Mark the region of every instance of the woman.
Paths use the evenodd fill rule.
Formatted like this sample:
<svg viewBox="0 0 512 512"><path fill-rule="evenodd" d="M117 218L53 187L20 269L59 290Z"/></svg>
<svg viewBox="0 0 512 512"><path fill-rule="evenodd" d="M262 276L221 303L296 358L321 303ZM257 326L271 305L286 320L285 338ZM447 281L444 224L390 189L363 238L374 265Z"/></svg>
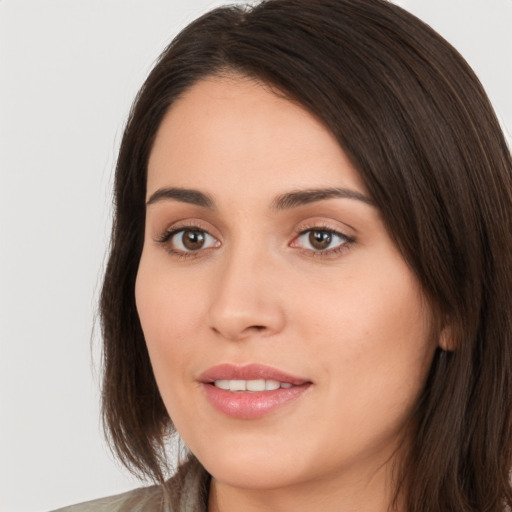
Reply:
<svg viewBox="0 0 512 512"><path fill-rule="evenodd" d="M220 511L242 510L505 511L512 506L509 476L511 457L511 390L512 162L489 101L471 70L454 49L415 17L382 0L269 0L251 8L229 7L213 11L188 26L163 53L136 100L122 142L116 173L113 239L101 300L104 341L103 415L114 448L126 467L157 482L154 486L66 510ZM165 444L176 429L190 451L175 476L168 480Z"/></svg>

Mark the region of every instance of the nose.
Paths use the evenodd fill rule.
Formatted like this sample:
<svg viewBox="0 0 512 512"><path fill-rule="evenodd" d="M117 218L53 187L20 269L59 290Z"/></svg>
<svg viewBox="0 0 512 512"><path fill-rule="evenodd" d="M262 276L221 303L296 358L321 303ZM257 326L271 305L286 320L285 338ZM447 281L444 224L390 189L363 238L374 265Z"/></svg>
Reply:
<svg viewBox="0 0 512 512"><path fill-rule="evenodd" d="M271 258L256 251L252 251L250 247L242 251L233 251L231 255L223 261L214 281L214 289L211 295L211 301L209 311L209 318L210 328L219 335L228 340L234 341L256 336L268 336L278 333L283 329L285 322L285 316L276 274L277 269Z"/></svg>

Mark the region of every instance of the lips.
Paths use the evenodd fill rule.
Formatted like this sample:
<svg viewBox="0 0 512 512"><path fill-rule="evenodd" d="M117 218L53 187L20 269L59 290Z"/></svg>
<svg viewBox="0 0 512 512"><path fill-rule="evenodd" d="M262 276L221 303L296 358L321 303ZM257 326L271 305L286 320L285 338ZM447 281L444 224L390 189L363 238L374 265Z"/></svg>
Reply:
<svg viewBox="0 0 512 512"><path fill-rule="evenodd" d="M281 388L286 389L292 388L293 384L286 382L280 382L275 380L269 379L236 380L230 380L220 379L214 381L213 384L218 388L234 392L242 391L257 392L270 391Z"/></svg>
<svg viewBox="0 0 512 512"><path fill-rule="evenodd" d="M288 382L295 385L299 385L309 381L307 379L293 376L282 371L268 366L257 364L251 364L242 366L230 364L221 364L213 367L205 371L198 379L202 382L212 382L216 380L245 380L268 379L283 382Z"/></svg>
<svg viewBox="0 0 512 512"><path fill-rule="evenodd" d="M291 375L271 367L255 364L240 366L228 364L223 364L211 368L198 377L208 401L218 412L231 417L241 419L255 419L265 416L299 398L313 383L307 379Z"/></svg>

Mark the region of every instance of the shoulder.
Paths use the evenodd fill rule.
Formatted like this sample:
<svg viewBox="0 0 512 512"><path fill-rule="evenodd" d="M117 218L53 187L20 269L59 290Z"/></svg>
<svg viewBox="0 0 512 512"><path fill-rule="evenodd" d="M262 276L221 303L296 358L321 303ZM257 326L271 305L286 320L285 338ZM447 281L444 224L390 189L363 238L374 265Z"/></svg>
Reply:
<svg viewBox="0 0 512 512"><path fill-rule="evenodd" d="M153 486L137 489L124 493L62 508L53 512L123 512L127 511L134 512L159 512L163 511L163 494L161 486Z"/></svg>
<svg viewBox="0 0 512 512"><path fill-rule="evenodd" d="M193 512L206 512L207 495L210 477L194 457L187 461L172 478L163 484L140 488L124 493L58 509L52 512Z"/></svg>

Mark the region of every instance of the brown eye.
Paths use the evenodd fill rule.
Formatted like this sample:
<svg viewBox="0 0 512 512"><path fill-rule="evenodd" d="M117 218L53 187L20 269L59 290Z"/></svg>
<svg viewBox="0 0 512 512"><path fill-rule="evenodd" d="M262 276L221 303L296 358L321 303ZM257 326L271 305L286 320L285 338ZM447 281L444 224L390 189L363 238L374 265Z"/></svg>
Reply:
<svg viewBox="0 0 512 512"><path fill-rule="evenodd" d="M298 247L321 254L323 253L327 255L335 253L349 245L354 241L353 239L336 231L328 229L309 229L302 232L292 244L292 247Z"/></svg>
<svg viewBox="0 0 512 512"><path fill-rule="evenodd" d="M315 249L320 250L324 250L328 248L332 241L332 233L327 231L317 230L313 230L309 232L308 240L311 246Z"/></svg>
<svg viewBox="0 0 512 512"><path fill-rule="evenodd" d="M198 250L202 248L205 242L205 236L204 232L193 230L183 230L181 237L183 245L187 250L193 251Z"/></svg>
<svg viewBox="0 0 512 512"><path fill-rule="evenodd" d="M161 242L169 245L172 250L181 253L195 252L212 247L216 247L220 244L215 238L206 231L194 228L182 228L167 235Z"/></svg>

